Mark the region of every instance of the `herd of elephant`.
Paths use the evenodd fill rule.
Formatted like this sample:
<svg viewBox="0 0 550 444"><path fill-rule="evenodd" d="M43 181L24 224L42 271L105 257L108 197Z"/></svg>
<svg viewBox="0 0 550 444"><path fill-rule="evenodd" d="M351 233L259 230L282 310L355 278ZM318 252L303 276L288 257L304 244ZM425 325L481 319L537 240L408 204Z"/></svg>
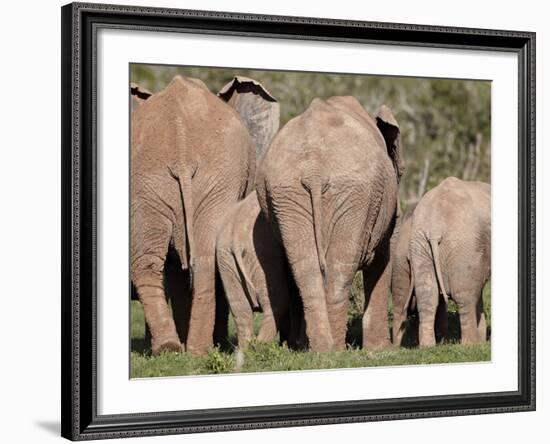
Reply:
<svg viewBox="0 0 550 444"><path fill-rule="evenodd" d="M402 213L399 200L399 184L406 167L399 125L389 107L382 105L373 118L353 96L314 99L306 110L279 129L280 107L275 98L256 80L237 76L216 95L200 80L177 76L162 91L152 94L135 84L131 84L131 241L130 264L132 287L143 306L153 354L169 351L202 354L227 335L228 308L235 321L239 354L253 339L253 312L264 312L257 340L285 340L290 346L320 352L345 349L351 287L356 272L363 272L365 306L362 321L362 347L370 349L401 345L408 314L418 312L418 345L431 346L446 332L448 298L458 306L462 343L475 343L487 340L481 292L490 275L491 251L491 185L449 177L425 194L415 207ZM392 329L388 317L390 295L393 309Z"/></svg>

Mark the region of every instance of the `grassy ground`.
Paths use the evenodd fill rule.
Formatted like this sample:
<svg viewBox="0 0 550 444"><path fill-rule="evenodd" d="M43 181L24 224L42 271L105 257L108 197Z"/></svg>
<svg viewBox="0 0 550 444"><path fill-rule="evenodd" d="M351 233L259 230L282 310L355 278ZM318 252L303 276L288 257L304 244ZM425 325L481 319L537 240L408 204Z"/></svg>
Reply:
<svg viewBox="0 0 550 444"><path fill-rule="evenodd" d="M274 342L266 344L255 343L245 352L245 363L241 372L280 371L384 366L485 361L490 360L490 343L473 346L462 346L458 344L446 344L428 348L405 348L371 352L354 348L342 352L320 353L293 351ZM131 378L187 375L232 373L234 368L234 354L223 352L216 348L203 357L192 357L187 354L166 354L156 357L150 357L132 352Z"/></svg>
<svg viewBox="0 0 550 444"><path fill-rule="evenodd" d="M246 372L277 371L385 366L488 361L492 358L490 342L473 346L465 346L458 343L460 335L459 321L455 306L451 303L449 307L449 335L443 344L428 348L406 347L377 351L362 350L358 346L359 342L357 338L360 328L360 322L351 316L348 340L351 344L346 351L327 353L302 352L288 349L285 345L281 346L277 343L253 343L245 353L245 363L241 371ZM131 378L230 373L234 371L234 355L230 350L224 351L214 347L205 357L194 357L187 354L165 354L155 357L151 356L145 341L145 327L142 307L139 302L133 301L131 307L131 335L132 341ZM490 295L490 282L484 290L484 305L490 333L491 310ZM230 317L229 328L229 342L236 345L234 325ZM261 319L261 314L255 316L255 329L258 330Z"/></svg>

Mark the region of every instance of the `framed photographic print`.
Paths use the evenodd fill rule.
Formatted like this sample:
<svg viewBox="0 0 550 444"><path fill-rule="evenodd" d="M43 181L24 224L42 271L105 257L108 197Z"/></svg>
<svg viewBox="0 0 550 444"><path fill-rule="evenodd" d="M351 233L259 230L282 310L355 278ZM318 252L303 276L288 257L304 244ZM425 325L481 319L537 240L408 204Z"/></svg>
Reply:
<svg viewBox="0 0 550 444"><path fill-rule="evenodd" d="M535 409L535 33L107 5L74 3L62 7L62 436L76 440L523 411Z"/></svg>

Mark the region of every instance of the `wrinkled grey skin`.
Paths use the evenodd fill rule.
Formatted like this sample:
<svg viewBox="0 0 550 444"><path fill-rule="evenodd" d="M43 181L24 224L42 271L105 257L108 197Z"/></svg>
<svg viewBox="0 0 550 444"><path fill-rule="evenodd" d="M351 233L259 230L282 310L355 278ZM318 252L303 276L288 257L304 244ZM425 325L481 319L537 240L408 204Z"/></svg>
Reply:
<svg viewBox="0 0 550 444"><path fill-rule="evenodd" d="M419 346L428 346L436 344L434 326L438 306L446 313L448 297L457 303L461 329L461 342L465 344L478 343L486 340L486 324L483 309L482 290L490 276L491 264L491 192L490 185L480 182L470 182L451 177L441 182L437 187L429 191L421 200L413 212L409 253L419 316Z"/></svg>
<svg viewBox="0 0 550 444"><path fill-rule="evenodd" d="M412 223L412 217L416 204L407 208L402 217L398 218L398 221L392 237L392 279L391 288L393 312L393 341L394 345L403 345L403 341L406 330L406 322L409 315L417 314L416 304L416 300L412 278L411 264L409 252L409 246L411 237ZM446 304L439 304L436 315L435 326L436 339L443 339L447 333L448 327L448 321L446 309ZM418 324L413 325L409 325L410 331L413 336L412 343L418 343Z"/></svg>
<svg viewBox="0 0 550 444"><path fill-rule="evenodd" d="M242 351L253 337L253 311L262 311L264 315L258 336L259 341L272 341L278 332L282 333L280 337L297 344L298 327L296 319L292 319L292 338L288 338L290 329L289 311L291 283L282 246L276 240L269 225L261 213L256 194L252 193L244 200L236 204L224 220L217 238L217 265L236 326L238 339L237 368L242 365ZM247 125L256 145L256 156L258 163L278 130L280 116L279 105L265 89L258 90L258 82L244 77L235 77L232 82L226 85L218 94L247 119Z"/></svg>
<svg viewBox="0 0 550 444"><path fill-rule="evenodd" d="M326 351L345 348L348 303L352 280L357 270L379 264L375 279L369 287L370 301L364 316L363 331L363 346L370 346L372 340L382 346L390 343L386 317L391 268L389 261L389 241L396 217L398 181L403 170L403 162L399 138L399 128L388 108L383 105L375 121L353 97L333 97L327 100L314 99L306 111L290 121L277 134L259 167L256 187L262 212L269 221L278 240L282 243L303 304L307 337L312 351ZM368 309L373 300L377 309Z"/></svg>
<svg viewBox="0 0 550 444"><path fill-rule="evenodd" d="M273 341L278 331L284 336L288 335L289 315L290 285L284 252L281 246L276 240L267 221L261 213L255 191L245 199L235 205L225 219L217 237L216 255L218 268L229 304L236 326L238 341L238 351L246 348L253 336L253 311L263 311L263 318L257 339L261 341Z"/></svg>
<svg viewBox="0 0 550 444"><path fill-rule="evenodd" d="M401 345L405 331L405 324L411 299L414 297L414 289L412 284L409 251L412 223L412 218L414 207L411 207L399 218L394 231L392 239L391 253L392 263L392 273L391 288L393 312L393 343L396 345Z"/></svg>
<svg viewBox="0 0 550 444"><path fill-rule="evenodd" d="M212 346L216 311L215 270L215 240L222 217L236 202L250 191L255 173L255 146L247 128L238 113L209 91L200 80L176 77L164 90L147 98L132 113L131 136L131 278L144 309L146 320L151 332L153 353L187 350L200 355ZM170 293L171 281L164 271L169 248L176 254L182 268L190 271L192 301L188 321L187 343L183 347L166 300L166 292ZM178 305L186 292L182 287L181 297L171 301L173 307ZM177 308L173 311L177 321L181 319Z"/></svg>

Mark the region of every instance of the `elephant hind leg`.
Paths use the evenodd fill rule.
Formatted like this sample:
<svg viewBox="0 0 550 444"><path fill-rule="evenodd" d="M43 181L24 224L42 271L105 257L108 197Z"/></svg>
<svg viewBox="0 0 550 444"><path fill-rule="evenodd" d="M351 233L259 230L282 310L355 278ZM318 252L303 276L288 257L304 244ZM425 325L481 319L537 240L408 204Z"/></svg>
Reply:
<svg viewBox="0 0 550 444"><path fill-rule="evenodd" d="M262 320L258 334L257 339L262 342L271 342L276 338L277 334L277 325L273 314L270 309L266 314L266 310L264 310L264 316Z"/></svg>
<svg viewBox="0 0 550 444"><path fill-rule="evenodd" d="M480 295L476 309L477 322L478 326L478 332L480 341L483 342L487 340L487 330L486 317L484 312L482 295Z"/></svg>
<svg viewBox="0 0 550 444"><path fill-rule="evenodd" d="M234 320L236 329L238 345L239 349L246 347L252 338L253 334L253 312L246 294L244 290L242 281L237 271L237 267L232 253L228 250L219 248L217 251L217 263L219 274L221 278L230 310Z"/></svg>
<svg viewBox="0 0 550 444"><path fill-rule="evenodd" d="M346 346L346 337L347 329L349 300L352 282L356 271L357 265L350 261L346 263L329 261L329 276L327 284L327 305L328 313L335 350L345 350Z"/></svg>
<svg viewBox="0 0 550 444"><path fill-rule="evenodd" d="M182 352L182 347L176 329L173 317L168 305L165 293L163 281L164 266L172 230L172 224L168 219L153 209L142 205L132 209L131 242L131 278L144 309L145 318L151 332L152 353L156 355L164 351Z"/></svg>
<svg viewBox="0 0 550 444"><path fill-rule="evenodd" d="M419 347L432 346L436 344L435 333L435 322L438 305L439 294L435 274L431 273L426 273L422 275L417 275L415 292L417 297L417 303L419 319Z"/></svg>
<svg viewBox="0 0 550 444"><path fill-rule="evenodd" d="M386 253L382 253L380 257L372 264L363 271L363 277L365 296L365 309L362 322L363 336L362 342L365 349L380 349L391 345L388 315L389 289L390 290L392 268L388 257Z"/></svg>
<svg viewBox="0 0 550 444"><path fill-rule="evenodd" d="M463 305L459 305L458 312L459 312L461 331L461 344L475 344L480 342L480 337L479 335L476 308L476 304L465 304Z"/></svg>
<svg viewBox="0 0 550 444"><path fill-rule="evenodd" d="M140 287L140 299L143 305L146 321L149 326L151 333L151 345L153 354L156 355L166 351L179 352L183 351L170 310L166 301L163 289L153 285L144 285Z"/></svg>
<svg viewBox="0 0 550 444"><path fill-rule="evenodd" d="M258 341L265 342L270 342L274 340L277 334L277 326L275 314L272 306L268 296L265 292L261 292L259 296L261 308L263 313L263 317L257 337Z"/></svg>
<svg viewBox="0 0 550 444"><path fill-rule="evenodd" d="M191 309L189 329L187 341L187 350L196 355L204 355L213 345L213 341L215 318L216 311L215 306L216 299L215 294L215 258L213 254L210 256L196 256L193 275L192 304Z"/></svg>
<svg viewBox="0 0 550 444"><path fill-rule="evenodd" d="M313 352L323 352L332 351L334 344L328 314L327 305L323 280L316 255L315 255L291 262L290 266L302 300L305 323L305 328L308 341Z"/></svg>

